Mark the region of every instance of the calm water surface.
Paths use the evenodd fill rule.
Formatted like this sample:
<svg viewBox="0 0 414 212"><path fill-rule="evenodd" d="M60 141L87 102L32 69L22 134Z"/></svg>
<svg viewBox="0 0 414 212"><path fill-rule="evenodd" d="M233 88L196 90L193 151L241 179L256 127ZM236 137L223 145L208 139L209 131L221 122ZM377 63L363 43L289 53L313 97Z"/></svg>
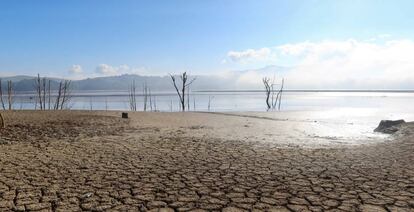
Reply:
<svg viewBox="0 0 414 212"><path fill-rule="evenodd" d="M380 134L373 133L373 129L377 126L379 121L383 119L404 119L408 121L414 121L414 93L392 92L284 92L282 100L281 109L282 113L276 112L266 112L265 94L261 92L195 92L190 95L190 111L204 111L227 113L242 115L248 114L258 118L283 119L295 121L297 127L307 138L336 140L340 142L355 142L359 143L370 139L376 140ZM70 109L93 110L118 110L129 111L128 93L123 92L84 92L74 93L70 105ZM169 92L152 93L152 110L169 112L180 111L178 99L175 93ZM33 94L17 94L14 105L15 109L35 109ZM143 110L143 96L137 96L138 110ZM210 100L210 110L208 106ZM151 110L150 105L147 110Z"/></svg>
<svg viewBox="0 0 414 212"><path fill-rule="evenodd" d="M285 111L322 110L339 109L361 109L362 111L373 112L389 113L395 116L402 114L414 114L414 93L382 92L285 92L282 99L281 110ZM209 100L210 98L210 111L222 112L255 111L266 111L265 94L261 92L204 92L190 94L190 110L201 111L208 111ZM124 92L74 92L69 106L71 109L98 110L129 110L128 94ZM179 106L178 98L175 93L167 92L152 93L152 106L153 110L164 111L179 111ZM15 109L34 109L34 99L32 94L17 94L14 105ZM138 106L138 110L143 110L143 96L137 96Z"/></svg>

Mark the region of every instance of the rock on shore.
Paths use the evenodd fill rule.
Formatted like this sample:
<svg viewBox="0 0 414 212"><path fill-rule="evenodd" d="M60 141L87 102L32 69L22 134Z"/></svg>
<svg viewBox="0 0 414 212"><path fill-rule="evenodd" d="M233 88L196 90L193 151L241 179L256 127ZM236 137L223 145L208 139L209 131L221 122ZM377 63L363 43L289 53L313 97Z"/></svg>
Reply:
<svg viewBox="0 0 414 212"><path fill-rule="evenodd" d="M396 121L390 120L382 120L379 125L374 131L375 132L379 132L388 134L392 134L398 131L399 130L401 125L405 123L407 123L403 120L394 120Z"/></svg>

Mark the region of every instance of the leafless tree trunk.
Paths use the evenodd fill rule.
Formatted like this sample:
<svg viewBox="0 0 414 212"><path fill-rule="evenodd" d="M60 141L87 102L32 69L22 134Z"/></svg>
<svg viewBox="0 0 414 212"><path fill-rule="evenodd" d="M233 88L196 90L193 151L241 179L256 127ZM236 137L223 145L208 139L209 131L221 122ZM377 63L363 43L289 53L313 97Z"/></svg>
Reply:
<svg viewBox="0 0 414 212"><path fill-rule="evenodd" d="M46 110L46 78L44 77L42 81L43 85L43 109Z"/></svg>
<svg viewBox="0 0 414 212"><path fill-rule="evenodd" d="M62 95L61 106L60 104L60 109L63 110L65 106L69 103L71 96L71 81L69 80L64 80L63 85L63 89L62 87L63 91L60 93L64 93Z"/></svg>
<svg viewBox="0 0 414 212"><path fill-rule="evenodd" d="M154 110L155 111L157 111L156 96L154 94L153 98Z"/></svg>
<svg viewBox="0 0 414 212"><path fill-rule="evenodd" d="M211 106L211 102L213 98L214 100L214 96L210 97L212 96L209 96L208 105L208 111L210 111Z"/></svg>
<svg viewBox="0 0 414 212"><path fill-rule="evenodd" d="M271 83L270 78L266 77L265 76L262 80L265 87L266 99L267 110L274 109L275 109L277 106L279 111L280 110L281 104L281 99L284 86L284 79L282 79L282 81L281 86L276 95L276 98L274 98L275 94L274 86L277 84L274 84L274 78Z"/></svg>
<svg viewBox="0 0 414 212"><path fill-rule="evenodd" d="M144 106L143 104L144 108L144 112L145 111L147 110L148 94L148 87L145 81L143 88Z"/></svg>
<svg viewBox="0 0 414 212"><path fill-rule="evenodd" d="M11 80L9 80L7 84L8 96L8 109L11 110L12 110L13 104L13 100L14 102L13 97L14 93L13 89L13 85Z"/></svg>
<svg viewBox="0 0 414 212"><path fill-rule="evenodd" d="M71 81L69 80L64 80L60 82L59 81L59 86L57 92L56 100L54 106L54 110L62 110L66 108L69 103L72 96L71 95Z"/></svg>
<svg viewBox="0 0 414 212"><path fill-rule="evenodd" d="M51 80L48 80L48 110L52 109L51 108Z"/></svg>
<svg viewBox="0 0 414 212"><path fill-rule="evenodd" d="M3 110L7 110L6 109L3 97L3 92L2 81L0 78L0 99L1 105Z"/></svg>
<svg viewBox="0 0 414 212"><path fill-rule="evenodd" d="M131 86L130 85L129 94L129 103L131 111L137 111L136 94L136 87L135 80L133 80L133 82Z"/></svg>
<svg viewBox="0 0 414 212"><path fill-rule="evenodd" d="M40 75L39 73L35 81L35 85L34 85L37 95L37 99L36 103L38 103L41 111L42 110L51 109L51 80L47 80L46 77L41 78ZM46 107L47 103L48 101L48 107ZM48 87L47 85L48 83Z"/></svg>
<svg viewBox="0 0 414 212"><path fill-rule="evenodd" d="M55 103L54 110L58 110L60 107L59 108L60 104L60 101L62 93L62 89L63 83L62 80L59 84L58 92Z"/></svg>
<svg viewBox="0 0 414 212"><path fill-rule="evenodd" d="M279 98L278 110L280 110L281 106L282 92L283 92L284 84L284 79L282 79L282 84L278 94Z"/></svg>
<svg viewBox="0 0 414 212"><path fill-rule="evenodd" d="M61 101L60 110L63 110L65 104L66 94L67 96L66 91L66 85L67 87L66 79L63 84L62 90L61 94L62 92L62 97Z"/></svg>
<svg viewBox="0 0 414 212"><path fill-rule="evenodd" d="M148 95L149 99L150 111L153 111L152 98L150 89L148 89Z"/></svg>
<svg viewBox="0 0 414 212"><path fill-rule="evenodd" d="M37 93L38 97L37 97L39 102L40 110L43 110L42 94L42 85L40 75L39 73L36 80L35 86Z"/></svg>
<svg viewBox="0 0 414 212"><path fill-rule="evenodd" d="M272 106L269 101L270 97L272 90L271 92L271 87L270 78L266 77L265 76L262 80L265 87L266 101L267 108L268 110L271 109Z"/></svg>
<svg viewBox="0 0 414 212"><path fill-rule="evenodd" d="M194 82L196 78L191 79L189 80L186 72L183 72L180 76L181 81L181 85L180 89L178 86L179 86L176 81L176 76L170 74L173 84L175 88L181 104L181 110L184 111L185 111L186 106L185 95L188 90L187 88Z"/></svg>

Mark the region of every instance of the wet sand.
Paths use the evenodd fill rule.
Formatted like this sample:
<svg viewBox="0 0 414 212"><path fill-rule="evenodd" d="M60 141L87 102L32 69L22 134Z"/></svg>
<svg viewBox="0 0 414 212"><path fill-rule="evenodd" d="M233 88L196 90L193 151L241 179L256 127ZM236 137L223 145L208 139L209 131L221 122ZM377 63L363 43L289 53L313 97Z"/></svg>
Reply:
<svg viewBox="0 0 414 212"><path fill-rule="evenodd" d="M315 126L315 121L291 121L283 115L270 118L249 114L169 113L129 113L130 119L121 119L119 112L85 112L79 111L47 112L20 111L4 113L7 129L0 129L0 211L169 211L242 211L246 210L273 211L414 211L414 124L408 123L395 135L386 139L373 137L367 142L340 142L335 138L314 135L309 133Z"/></svg>

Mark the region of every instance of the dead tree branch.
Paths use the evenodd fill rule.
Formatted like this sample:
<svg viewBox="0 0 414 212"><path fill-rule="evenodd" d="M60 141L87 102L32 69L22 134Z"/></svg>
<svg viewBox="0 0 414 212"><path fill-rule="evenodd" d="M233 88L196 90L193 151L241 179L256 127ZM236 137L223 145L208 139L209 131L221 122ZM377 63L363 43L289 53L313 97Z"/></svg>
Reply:
<svg viewBox="0 0 414 212"><path fill-rule="evenodd" d="M278 110L280 110L281 106L282 94L284 86L284 79L282 79L282 82L281 87L278 94L279 98L278 102L279 102L278 106Z"/></svg>
<svg viewBox="0 0 414 212"><path fill-rule="evenodd" d="M131 87L130 85L129 94L129 103L131 111L137 111L136 94L136 87L135 80L133 80Z"/></svg>
<svg viewBox="0 0 414 212"><path fill-rule="evenodd" d="M62 87L63 83L62 80L59 84L58 90L57 93L58 91L55 102L54 110L58 110L60 105L60 101L62 93Z"/></svg>
<svg viewBox="0 0 414 212"><path fill-rule="evenodd" d="M148 110L147 109L148 97L149 89L146 82L145 82L143 86L143 90L144 104L143 102L144 106L144 111Z"/></svg>
<svg viewBox="0 0 414 212"><path fill-rule="evenodd" d="M270 78L266 77L265 76L262 80L265 87L266 100L267 110L271 109L272 106L270 102L269 101L271 93L272 92L271 87Z"/></svg>
<svg viewBox="0 0 414 212"><path fill-rule="evenodd" d="M188 93L188 87L197 79L195 78L189 79L187 74L188 73L184 72L180 75L181 85L180 89L176 79L176 76L170 74L173 84L179 98L181 106L181 110L184 111L185 111L186 107L186 90Z"/></svg>
<svg viewBox="0 0 414 212"><path fill-rule="evenodd" d="M12 110L13 106L14 96L13 84L11 80L9 80L7 84L8 100L8 109L11 110Z"/></svg>
<svg viewBox="0 0 414 212"><path fill-rule="evenodd" d="M276 92L274 88L275 85L278 85L274 83L274 77L271 83L270 78L266 77L265 76L262 80L265 88L266 100L267 110L274 109L277 107L278 110L280 110L281 106L281 102L282 94L284 86L284 79L282 79L282 83L279 85L281 86L278 90L276 96L276 98L274 98Z"/></svg>
<svg viewBox="0 0 414 212"><path fill-rule="evenodd" d="M35 88L37 93L37 97L40 108L40 110L43 110L42 93L42 85L40 75L39 73L35 82Z"/></svg>

